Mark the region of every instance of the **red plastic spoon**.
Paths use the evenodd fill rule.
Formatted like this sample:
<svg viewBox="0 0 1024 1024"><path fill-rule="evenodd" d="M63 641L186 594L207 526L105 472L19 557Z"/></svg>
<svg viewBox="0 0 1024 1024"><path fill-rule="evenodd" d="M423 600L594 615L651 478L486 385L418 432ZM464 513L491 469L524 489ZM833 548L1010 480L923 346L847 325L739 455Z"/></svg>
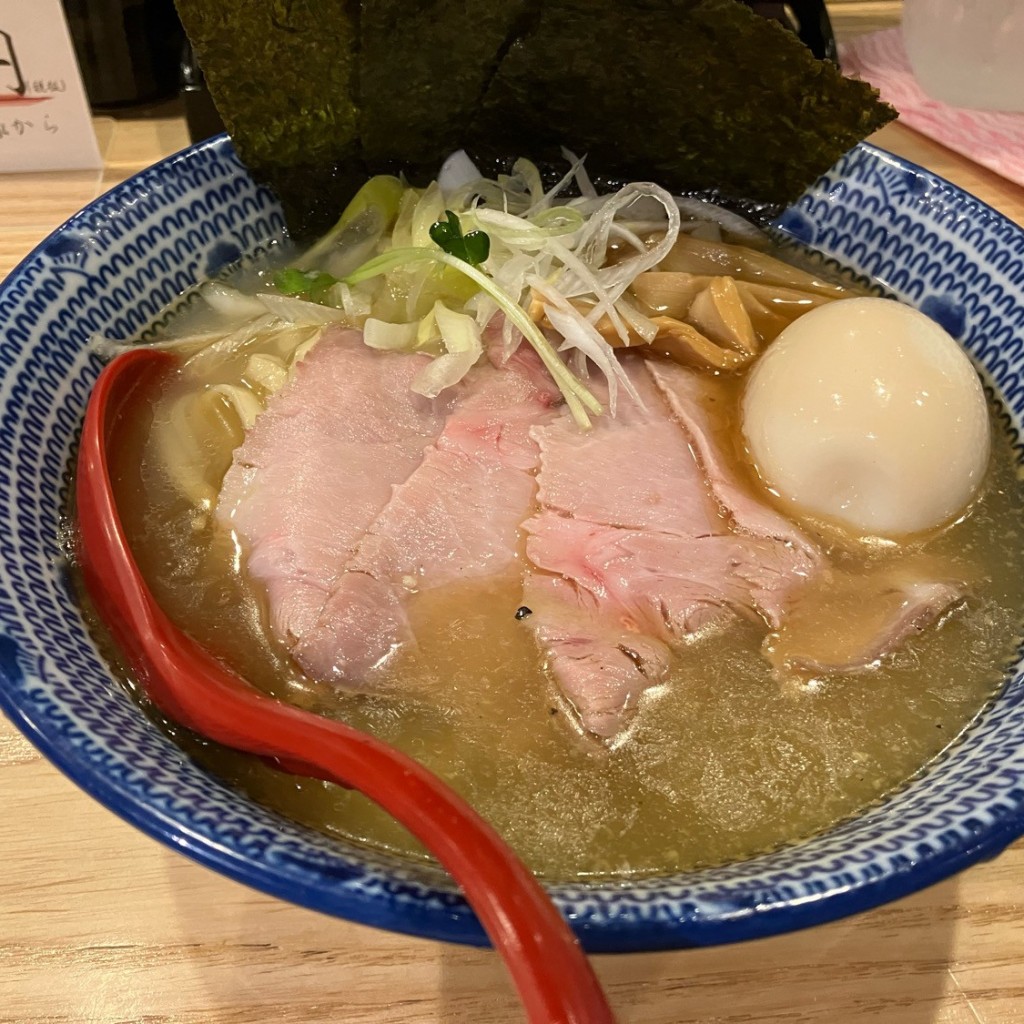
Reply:
<svg viewBox="0 0 1024 1024"><path fill-rule="evenodd" d="M134 392L174 366L174 357L155 349L136 349L116 357L103 371L88 402L79 455L77 483L80 559L89 595L153 702L173 720L221 744L278 761L289 770L355 788L384 808L424 843L461 886L496 949L502 954L531 1024L613 1024L613 1015L578 941L535 879L490 826L464 801L420 764L380 741L343 724L292 707L259 693L174 625L160 609L141 576L120 523L108 472L107 447Z"/></svg>

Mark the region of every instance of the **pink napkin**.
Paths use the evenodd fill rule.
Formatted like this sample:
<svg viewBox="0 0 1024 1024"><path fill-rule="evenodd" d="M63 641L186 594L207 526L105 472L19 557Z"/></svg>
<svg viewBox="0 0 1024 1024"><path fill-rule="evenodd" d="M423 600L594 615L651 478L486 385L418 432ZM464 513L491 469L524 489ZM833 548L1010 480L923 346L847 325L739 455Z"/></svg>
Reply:
<svg viewBox="0 0 1024 1024"><path fill-rule="evenodd" d="M839 48L843 72L862 78L880 91L881 97L898 109L902 122L961 154L1024 186L1024 114L982 111L955 107L930 98L919 86L910 67L899 27L857 37Z"/></svg>

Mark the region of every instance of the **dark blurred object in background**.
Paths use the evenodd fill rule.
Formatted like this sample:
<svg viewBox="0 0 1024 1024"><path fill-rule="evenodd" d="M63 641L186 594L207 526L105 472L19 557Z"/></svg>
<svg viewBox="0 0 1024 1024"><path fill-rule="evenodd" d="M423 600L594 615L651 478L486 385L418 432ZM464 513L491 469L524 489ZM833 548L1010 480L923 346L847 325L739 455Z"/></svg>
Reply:
<svg viewBox="0 0 1024 1024"><path fill-rule="evenodd" d="M186 40L182 54L180 68L180 86L189 137L194 142L203 140L224 131L224 126L206 87L204 75L196 60L191 46Z"/></svg>
<svg viewBox="0 0 1024 1024"><path fill-rule="evenodd" d="M786 3L769 0L742 0L757 13L778 22L795 32L819 59L829 59L838 65L838 58L835 40L830 20L823 0L790 0Z"/></svg>
<svg viewBox="0 0 1024 1024"><path fill-rule="evenodd" d="M172 0L62 0L87 94L93 108L111 108L152 103L177 95L179 64L184 34Z"/></svg>

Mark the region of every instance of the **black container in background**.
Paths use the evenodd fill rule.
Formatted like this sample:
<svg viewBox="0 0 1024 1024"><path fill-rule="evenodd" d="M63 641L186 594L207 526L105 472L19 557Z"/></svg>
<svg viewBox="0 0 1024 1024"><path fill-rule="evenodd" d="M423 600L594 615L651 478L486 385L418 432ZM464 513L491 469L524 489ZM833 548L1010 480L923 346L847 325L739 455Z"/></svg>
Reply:
<svg viewBox="0 0 1024 1024"><path fill-rule="evenodd" d="M93 108L108 108L151 103L176 96L178 90L178 78L184 34L172 0L62 0L87 94Z"/></svg>
<svg viewBox="0 0 1024 1024"><path fill-rule="evenodd" d="M795 32L819 59L828 59L838 64L837 47L828 13L823 0L789 0L785 3L774 0L742 0L753 10Z"/></svg>
<svg viewBox="0 0 1024 1024"><path fill-rule="evenodd" d="M183 103L189 137L192 142L200 141L224 131L224 126L216 109L206 85L203 73L197 62L191 46L186 40L183 49L180 66L180 90Z"/></svg>

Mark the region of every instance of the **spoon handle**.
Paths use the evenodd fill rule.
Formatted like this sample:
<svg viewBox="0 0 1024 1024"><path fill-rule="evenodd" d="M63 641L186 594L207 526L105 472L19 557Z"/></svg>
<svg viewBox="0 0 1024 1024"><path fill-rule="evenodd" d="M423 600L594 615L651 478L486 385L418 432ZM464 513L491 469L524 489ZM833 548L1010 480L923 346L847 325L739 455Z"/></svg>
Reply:
<svg viewBox="0 0 1024 1024"><path fill-rule="evenodd" d="M432 852L459 884L510 973L531 1024L615 1024L612 1012L577 939L534 877L499 836L464 800L422 765L379 740L341 723L283 704L255 690L174 625L158 605L139 572L120 522L105 452L126 406L140 398L154 372L174 367L174 358L158 350L139 348L120 355L102 371L88 403L80 447L76 487L80 559L86 587L100 617L126 655L149 697L170 718L217 742L250 753L278 759L288 770L358 789L398 820Z"/></svg>

